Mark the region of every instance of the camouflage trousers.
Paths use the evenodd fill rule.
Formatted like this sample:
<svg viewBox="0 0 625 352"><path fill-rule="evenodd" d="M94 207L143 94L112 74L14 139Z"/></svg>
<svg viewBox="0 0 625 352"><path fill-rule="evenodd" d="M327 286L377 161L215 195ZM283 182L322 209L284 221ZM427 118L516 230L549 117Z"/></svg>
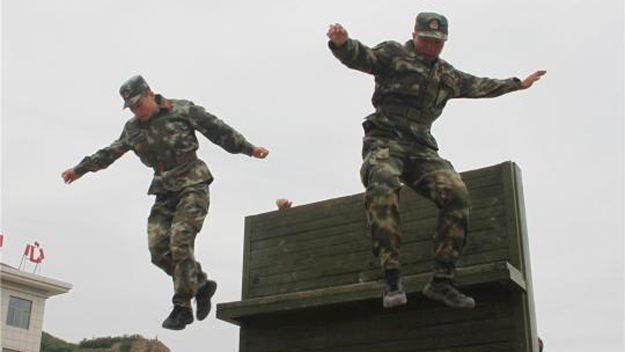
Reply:
<svg viewBox="0 0 625 352"><path fill-rule="evenodd" d="M148 242L152 263L163 270L173 279L174 293L172 300L174 305L191 307L191 300L199 289L207 282L207 276L202 270L200 263L195 260L194 253L194 242L197 234L201 229L209 207L209 187L207 182L189 186L177 192L162 193L157 195L148 220Z"/></svg>
<svg viewBox="0 0 625 352"><path fill-rule="evenodd" d="M436 151L415 142L407 142L389 138L365 137L363 141L363 164L361 170L361 180L366 188L365 203L373 244L373 252L379 258L382 269L399 269L401 240L399 208L400 204L399 193L403 183L419 194L433 201L439 209L437 229L434 235L434 277L453 278L457 261L465 244L469 211L469 196L467 188L459 175L450 163L439 156Z"/></svg>

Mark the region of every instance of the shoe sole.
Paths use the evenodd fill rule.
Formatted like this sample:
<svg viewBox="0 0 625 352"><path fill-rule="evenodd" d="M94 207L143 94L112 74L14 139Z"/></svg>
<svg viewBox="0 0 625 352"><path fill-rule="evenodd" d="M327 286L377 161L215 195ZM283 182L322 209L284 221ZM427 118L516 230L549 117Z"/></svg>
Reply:
<svg viewBox="0 0 625 352"><path fill-rule="evenodd" d="M403 294L398 294L391 297L383 297L383 307L386 308L391 308L407 304L407 298L405 293L401 293Z"/></svg>
<svg viewBox="0 0 625 352"><path fill-rule="evenodd" d="M193 321L192 319L189 321L185 322L185 325L181 326L168 326L164 324L162 324L162 328L170 330L174 330L177 331L185 329L187 325L189 325L194 322Z"/></svg>
<svg viewBox="0 0 625 352"><path fill-rule="evenodd" d="M455 308L470 309L474 309L475 307L475 302L471 297L471 303L470 303L463 305L458 305L446 299L444 295L433 292L429 290L429 286L425 286L427 287L423 289L422 294L429 299L441 302L450 307Z"/></svg>
<svg viewBox="0 0 625 352"><path fill-rule="evenodd" d="M187 327L185 326L190 324L185 324L185 325L180 327L181 326L168 326L162 325L162 328L170 330L178 331L182 330L186 328Z"/></svg>

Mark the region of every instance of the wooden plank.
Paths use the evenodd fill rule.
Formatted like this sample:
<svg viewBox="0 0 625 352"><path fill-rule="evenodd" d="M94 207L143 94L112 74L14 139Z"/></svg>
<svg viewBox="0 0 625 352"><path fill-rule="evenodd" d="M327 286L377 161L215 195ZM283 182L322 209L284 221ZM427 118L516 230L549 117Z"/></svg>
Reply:
<svg viewBox="0 0 625 352"><path fill-rule="evenodd" d="M310 261L336 256L343 256L350 253L366 251L371 253L372 243L369 235L360 231L339 236L331 237L309 242L297 247L296 243L289 247L285 246L280 246L276 248L253 252L253 261L259 264L249 269L253 271L274 266L281 267L289 271L296 271L300 268L297 264L303 262L305 268ZM502 244L507 241L505 229L501 227L493 227L478 231L470 231L465 252L470 253L476 250L486 250L490 248L502 248ZM413 248L423 247L432 252L432 239L435 228L435 224L414 234L404 231L402 250L404 257L414 255ZM284 267L285 263L289 266Z"/></svg>
<svg viewBox="0 0 625 352"><path fill-rule="evenodd" d="M252 268L249 275L256 276L260 275L264 277L286 273L281 280L278 276L277 280L286 281L292 281L295 276L300 279L306 277L306 272L310 272L313 276L338 274L347 271L365 268L364 263L372 261L377 269L377 258L372 254L370 240L363 239L364 244L349 243L337 246L330 249L321 247L302 254L298 257L289 258L285 261L273 260L271 266ZM507 239L498 235L502 232L496 229L481 232L473 233L465 248L464 255L468 255L503 249L507 247ZM402 247L402 259L405 264L417 261L426 261L432 259L432 241L429 236L418 241L405 241ZM347 263L342 258L355 253L360 260L354 259ZM277 284L281 282L273 281L267 284ZM353 249L357 244L358 250Z"/></svg>
<svg viewBox="0 0 625 352"><path fill-rule="evenodd" d="M500 163L489 166L472 170L463 171L460 174L463 179L464 180L485 177L483 176L500 173L501 168L504 163Z"/></svg>
<svg viewBox="0 0 625 352"><path fill-rule="evenodd" d="M359 272L372 269L378 271L379 267L378 259L373 254L368 244L359 251L335 255L327 257L319 256L305 257L295 265L292 261L289 265L276 265L254 268L249 271L253 287L258 284L259 279L277 275L288 274L282 278L286 281L292 280L296 277L306 277L306 272L317 272L327 275L340 274L344 272ZM478 242L479 238L469 240L468 245L458 264L462 266L466 263L479 261L488 262L496 261L500 259L507 259L507 239L494 236L484 235L482 240L493 245L483 246ZM401 261L405 270L415 270L414 264L430 263L432 259L432 244L428 239L423 242L414 242L405 244L402 248L402 254ZM428 270L429 266L419 265L422 270Z"/></svg>
<svg viewBox="0 0 625 352"><path fill-rule="evenodd" d="M342 222L347 217L352 217L360 215L364 213L364 207L362 199L362 195L356 197L352 196L350 202L344 201L343 204L332 207L332 200L318 206L318 208L312 208L306 213L299 215L292 214L287 211L279 212L281 216L271 221L267 221L259 216L255 217L255 223L260 230L273 232L278 229L298 227L308 223L323 220L332 224L333 219L337 222ZM401 193L401 204L400 209L408 208L414 211L420 210L424 208L435 208L431 201L415 194L411 191L405 191ZM472 198L475 203L481 198L501 196L503 190L501 184L496 184L478 189L469 189ZM324 226L324 222L320 225Z"/></svg>
<svg viewBox="0 0 625 352"><path fill-rule="evenodd" d="M355 198L351 200L351 204L345 204L340 208L333 209L329 206L333 203L330 201L317 209L312 209L308 212L300 215L287 217L288 213L284 211L284 217L283 221L275 221L263 224L260 217L255 217L255 225L257 220L259 222L252 233L252 241L261 240L266 238L277 237L296 232L326 228L358 220L365 220L366 216L361 200L356 201ZM476 199L484 197L491 197L501 195L502 189L501 185L493 185L478 190L470 191L472 197ZM437 210L429 201L422 198L414 205L403 206L401 209L407 208L415 212L430 214L434 214ZM346 209L341 212L341 208Z"/></svg>
<svg viewBox="0 0 625 352"><path fill-rule="evenodd" d="M330 245L344 242L348 242L358 237L368 237L368 226L366 221L356 221L335 226L327 229L298 232L288 236L276 237L252 242L252 252L256 255L264 253L279 252L292 252L322 246L326 243Z"/></svg>
<svg viewBox="0 0 625 352"><path fill-rule="evenodd" d="M371 269L380 270L378 258L373 255L372 250L368 247L359 251L329 256L318 256L304 257L296 263L290 262L286 264L255 268L250 271L251 287L255 288L261 282L265 279L277 275L276 279L285 283L294 282L299 278L326 276L334 276L349 272L358 272ZM481 256L474 259L490 262L507 257L507 240L491 237L483 240L498 244L483 248L477 244L468 246L460 259L460 266L475 256ZM422 243L410 243L403 246L401 260L405 271L410 269L412 264L428 263L432 261L433 255L432 245L429 240ZM279 284L282 282L275 282L271 279L271 284ZM422 270L429 270L424 266Z"/></svg>
<svg viewBox="0 0 625 352"><path fill-rule="evenodd" d="M413 350L416 346L420 349L457 347L465 345L473 345L477 343L487 343L497 341L508 341L512 339L512 317L495 317L484 319L476 319L469 321L452 322L447 324L425 325L415 329L408 325L409 321L390 321L388 326L381 331L376 331L372 329L364 333L360 333L360 338L342 339L340 347L344 350L361 350L366 344L368 350L380 350L379 347L398 345L403 347L407 345ZM479 341L474 339L473 335L480 335ZM499 332L505 330L504 338L501 334L493 332Z"/></svg>
<svg viewBox="0 0 625 352"><path fill-rule="evenodd" d="M511 328L504 326L498 321L489 321L481 324L471 325L467 327L468 332L464 333L463 326L459 326L456 334L418 339L407 339L393 340L371 344L350 346L341 346L340 348L327 350L330 352L379 352L383 351L388 352L403 352L418 351L420 352L430 350L455 351L464 347L473 346L477 346L482 344L503 343L509 342L512 338L511 336L513 332ZM467 351L472 351L470 347Z"/></svg>
<svg viewBox="0 0 625 352"><path fill-rule="evenodd" d="M464 346L474 346L478 344L487 344L509 342L512 338L511 319L507 317L487 319L443 325L428 326L417 329L411 329L408 321L398 321L390 327L369 328L361 332L358 336L347 341L334 341L326 337L340 335L342 331L334 326L315 325L311 327L293 326L278 328L272 325L255 331L250 341L250 346L255 346L254 351L259 352L294 351L315 351L319 350L330 351L358 352L381 351L407 351L449 348L460 348Z"/></svg>
<svg viewBox="0 0 625 352"><path fill-rule="evenodd" d="M381 277L381 271L373 258L369 263L368 267L355 268L348 272L344 273L319 275L315 278L307 280L296 280L270 285L260 285L261 281L261 277L253 276L254 280L259 279L259 285L253 285L251 288L251 297L257 297L292 292L309 290L361 282L365 282L377 279ZM492 262L506 259L507 250L499 250L467 255L463 256L459 264L466 266ZM424 273L430 276L433 266L433 262L430 258L416 262L409 261L402 266L404 275L411 275L417 273ZM340 263L347 265L353 262ZM334 269L330 270L334 273Z"/></svg>
<svg viewBox="0 0 625 352"><path fill-rule="evenodd" d="M271 241L266 245L259 245L260 248L265 248L271 244L284 245L290 243L295 247L303 241L312 240L318 241L324 238L339 235L344 236L349 234L368 236L368 229L366 224L366 220L362 219L358 221L346 222L342 224L327 228L314 228L299 232L293 229L290 233L276 234L273 236L265 236L265 239L254 241L251 248L253 248L257 242ZM406 234L414 232L431 236L434 232L433 226L437 219L437 211L430 214L424 213L404 214L401 228L406 239ZM504 212L502 206L494 206L475 209L471 212L471 216L469 220L469 231L477 231L481 230L485 227L501 223L500 219ZM253 250L252 260L258 252ZM419 223L423 220L427 221L424 223ZM430 227L425 227L427 223Z"/></svg>
<svg viewBox="0 0 625 352"><path fill-rule="evenodd" d="M312 203L294 207L285 211L274 211L256 215L254 216L257 220L259 226L267 225L270 229L275 223L290 225L289 221L297 223L305 220L315 212L325 212L325 215L338 212L342 214L344 209L349 209L348 205L355 202L361 204L363 193ZM500 172L501 165L494 165L494 166L461 173L463 179L469 188L479 188L488 185L501 183ZM402 194L412 194L413 196L408 198L421 198L411 192L402 192Z"/></svg>
<svg viewBox="0 0 625 352"><path fill-rule="evenodd" d="M354 237L357 240L352 243L343 244L328 248L320 247L315 247L308 251L301 253L296 251L292 253L287 252L278 255L253 252L249 260L249 270L267 267L278 266L284 269L292 268L299 265L308 265L315 261L320 257L339 255L348 255L351 253L363 251L370 251L371 247L371 242L368 234L358 231L346 234ZM471 228L467 240L470 244L475 236L479 236L481 232L496 231L505 234L505 231L500 231L502 218L497 216L497 213L484 212L484 218L471 221ZM414 242L431 239L435 231L436 226L434 220L431 220L428 227L421 223L414 228L410 222L404 223L402 241L403 239L404 246ZM289 267L284 268L285 264ZM495 209L496 212L500 211Z"/></svg>
<svg viewBox="0 0 625 352"><path fill-rule="evenodd" d="M273 295L264 297L249 299L239 302L222 303L217 305L217 317L223 320L234 322L253 316L265 314L323 306L333 304L371 299L380 299L381 282L367 282L357 284L337 286L314 290ZM502 282L513 286L524 285L524 283L511 282L512 277L507 262L492 263L472 266L458 269L457 275L460 287L470 286L492 282ZM423 286L430 278L430 273L425 274L409 275L404 277L407 293L419 292Z"/></svg>
<svg viewBox="0 0 625 352"><path fill-rule="evenodd" d="M274 249L270 249L252 252L250 262L250 269L255 269L261 267L286 264L295 264L303 258L312 258L347 254L364 250L370 250L372 245L369 233L360 231L346 232L343 236L335 236L325 237L316 241L312 241L299 248L296 243L289 247L285 246L281 246ZM410 244L426 240L431 242L436 229L436 221L433 220L425 223L421 223L421 226L415 226L409 223L404 225L402 230L402 247ZM504 228L492 223L492 218L489 218L480 229L474 229L468 233L468 243L475 243L473 239L481 238L483 233L488 233L502 238L506 238L506 233Z"/></svg>
<svg viewBox="0 0 625 352"><path fill-rule="evenodd" d="M241 322L240 324L239 335L239 352L250 352L250 349L248 347L249 344L248 339L248 332L254 327L248 322Z"/></svg>
<svg viewBox="0 0 625 352"><path fill-rule="evenodd" d="M399 309L389 310L381 308L379 301L347 302L343 304L269 315L250 317L256 338L252 345L259 348L255 351L279 351L283 350L318 351L338 350L349 348L354 351L370 351L369 347L389 341L404 341L421 350L427 346L424 342L436 345L440 342L444 344L456 338L456 344L462 344L457 335L478 334L482 336L491 336L493 340L501 340L501 335L491 333L507 325L509 330L511 314L510 303L510 292L499 287L491 285L480 288L481 295L471 289L467 292L479 298L479 309L471 310L458 310L436 304L413 295L409 295L409 304ZM307 334L307 330L316 331L313 335ZM507 340L512 336L508 330ZM491 341L485 345L494 345ZM454 351L458 348L463 346L455 346Z"/></svg>
<svg viewBox="0 0 625 352"><path fill-rule="evenodd" d="M245 217L244 234L244 240L243 261L242 284L242 291L241 295L243 299L248 298L249 288L250 284L249 277L251 270L250 266L251 260L251 233L253 226L253 222L255 220L251 217Z"/></svg>
<svg viewBox="0 0 625 352"><path fill-rule="evenodd" d="M365 299L376 298L380 297L381 282L372 282L368 283L340 286L324 289L270 296L261 298L250 299L245 301L218 305L218 315L223 316L231 315L236 316L254 315L272 312L279 312L294 309L299 309L345 302L352 302ZM459 269L458 273L460 286L467 286L490 282L509 282L510 276L506 263L502 262ZM430 276L424 274L420 275L405 276L406 290L409 293L419 292L425 283L429 280ZM484 276L485 272L490 275ZM228 314L224 315L225 310Z"/></svg>
<svg viewBox="0 0 625 352"><path fill-rule="evenodd" d="M517 327L515 330L517 334L517 339L521 345L524 351L538 352L536 343L537 337L531 271L527 230L521 174L520 168L513 162L504 165L503 180L504 188L509 196L506 201L506 206L509 211L507 216L509 221L508 230L511 237L510 246L510 250L511 264L517 268L522 274L527 286L527 290L520 294L515 305Z"/></svg>
<svg viewBox="0 0 625 352"><path fill-rule="evenodd" d="M293 233L286 236L254 241L251 246L252 251L255 252L268 248L274 248L278 246L284 246L289 249L306 244L307 241L323 241L326 232L328 236L342 235L338 238L343 237L344 233L356 230L360 231L368 229L364 214L362 218L356 221L343 224L328 228L323 231L316 229L308 231ZM484 208L500 206L503 202L503 196L499 195L480 199L473 202L473 211ZM404 212L401 214L404 225L419 213L410 211L405 208ZM475 218L475 213L470 217Z"/></svg>

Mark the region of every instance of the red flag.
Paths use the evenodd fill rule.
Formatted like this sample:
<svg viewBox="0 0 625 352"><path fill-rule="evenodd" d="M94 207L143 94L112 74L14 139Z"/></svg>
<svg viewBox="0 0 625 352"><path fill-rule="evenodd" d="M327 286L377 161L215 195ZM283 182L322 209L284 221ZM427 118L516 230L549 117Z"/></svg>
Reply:
<svg viewBox="0 0 625 352"><path fill-rule="evenodd" d="M4 237L4 235L0 234L0 247L3 247Z"/></svg>

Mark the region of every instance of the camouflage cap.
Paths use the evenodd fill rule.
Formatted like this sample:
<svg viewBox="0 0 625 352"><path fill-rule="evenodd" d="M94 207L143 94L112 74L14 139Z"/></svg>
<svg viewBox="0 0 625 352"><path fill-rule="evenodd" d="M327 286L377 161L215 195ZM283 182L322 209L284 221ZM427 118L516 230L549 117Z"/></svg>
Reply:
<svg viewBox="0 0 625 352"><path fill-rule="evenodd" d="M414 30L421 36L433 38L441 40L446 41L448 36L448 22L445 16L439 14L423 12L418 14L416 18Z"/></svg>
<svg viewBox="0 0 625 352"><path fill-rule="evenodd" d="M132 107L138 103L140 99L143 94L150 90L148 85L144 78L140 75L135 75L122 84L119 90L120 94L124 100L124 104L123 108Z"/></svg>

